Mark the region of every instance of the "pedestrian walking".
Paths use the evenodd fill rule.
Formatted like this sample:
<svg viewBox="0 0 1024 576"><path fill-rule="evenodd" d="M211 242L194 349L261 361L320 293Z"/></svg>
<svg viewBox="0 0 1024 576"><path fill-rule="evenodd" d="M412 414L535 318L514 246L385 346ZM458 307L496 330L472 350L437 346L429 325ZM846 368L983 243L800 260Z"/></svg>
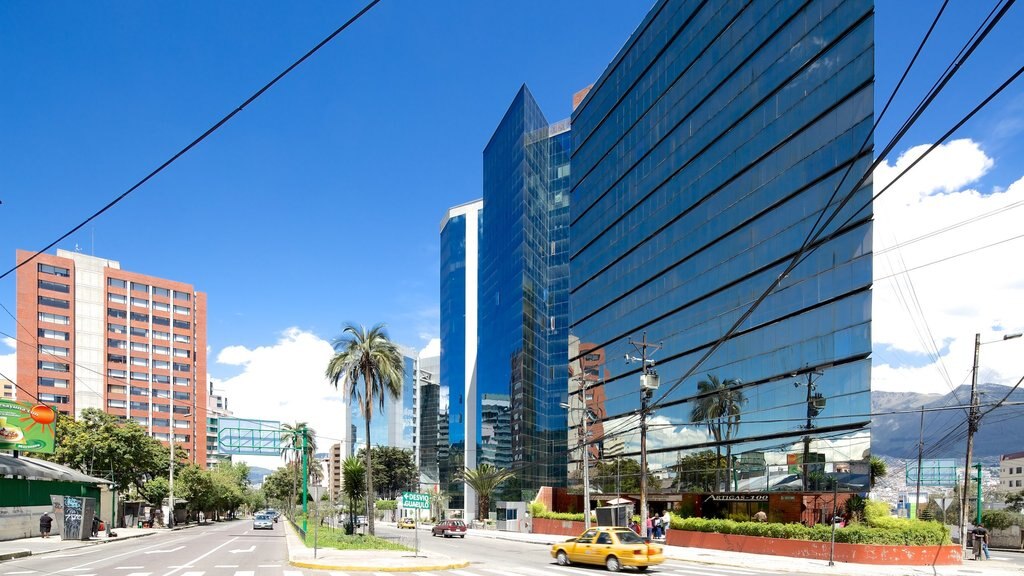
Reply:
<svg viewBox="0 0 1024 576"><path fill-rule="evenodd" d="M983 552L985 560L990 560L989 541L990 536L988 530L983 526L977 526L972 532L975 541L974 552L974 560L980 560Z"/></svg>
<svg viewBox="0 0 1024 576"><path fill-rule="evenodd" d="M667 532L670 526L671 518L669 510L666 508L663 513L662 520L662 537L667 539Z"/></svg>
<svg viewBox="0 0 1024 576"><path fill-rule="evenodd" d="M646 538L651 539L653 535L653 523L652 519L649 515L646 521Z"/></svg>
<svg viewBox="0 0 1024 576"><path fill-rule="evenodd" d="M50 533L53 519L49 516L47 512L44 512L39 520L40 526L41 538L48 538Z"/></svg>

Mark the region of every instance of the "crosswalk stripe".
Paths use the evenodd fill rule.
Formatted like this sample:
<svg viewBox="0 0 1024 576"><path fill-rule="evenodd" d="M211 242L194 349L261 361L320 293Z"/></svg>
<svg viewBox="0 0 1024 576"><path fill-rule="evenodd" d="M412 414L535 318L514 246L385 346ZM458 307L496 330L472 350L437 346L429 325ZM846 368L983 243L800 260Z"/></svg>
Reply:
<svg viewBox="0 0 1024 576"><path fill-rule="evenodd" d="M303 576L301 572L297 571L287 570L283 572L282 576Z"/></svg>
<svg viewBox="0 0 1024 576"><path fill-rule="evenodd" d="M252 571L236 571L234 576L254 576L256 572Z"/></svg>
<svg viewBox="0 0 1024 576"><path fill-rule="evenodd" d="M185 572L180 575L182 576L203 576L205 572L201 571L188 571L190 572Z"/></svg>
<svg viewBox="0 0 1024 576"><path fill-rule="evenodd" d="M150 576L151 572L133 572L126 575L129 576Z"/></svg>
<svg viewBox="0 0 1024 576"><path fill-rule="evenodd" d="M460 570L450 570L449 572L454 575L457 576L479 576L478 574L471 572Z"/></svg>

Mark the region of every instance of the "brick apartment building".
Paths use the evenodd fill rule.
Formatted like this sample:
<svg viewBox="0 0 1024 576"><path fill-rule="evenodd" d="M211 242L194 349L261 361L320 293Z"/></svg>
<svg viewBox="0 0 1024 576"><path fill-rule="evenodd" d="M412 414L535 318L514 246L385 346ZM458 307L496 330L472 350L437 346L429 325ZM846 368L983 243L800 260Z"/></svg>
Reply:
<svg viewBox="0 0 1024 576"><path fill-rule="evenodd" d="M179 446L184 446L193 462L206 467L206 422L208 397L206 355L206 296L189 284L122 270L117 261L61 250L55 255L43 254L17 270L17 317L19 325L17 352L17 383L29 393L65 414L79 415L85 408L99 408L111 414L136 420L154 437L166 443L173 434ZM16 256L19 263L28 259L32 253L18 249Z"/></svg>

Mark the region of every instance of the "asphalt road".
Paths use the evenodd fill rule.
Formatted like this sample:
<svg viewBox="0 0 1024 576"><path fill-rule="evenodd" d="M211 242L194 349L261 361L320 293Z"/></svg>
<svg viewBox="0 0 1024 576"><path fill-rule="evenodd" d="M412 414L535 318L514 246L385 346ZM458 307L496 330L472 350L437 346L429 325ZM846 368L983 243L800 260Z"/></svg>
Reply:
<svg viewBox="0 0 1024 576"><path fill-rule="evenodd" d="M65 552L36 556L3 562L0 566L0 576L223 576L306 576L311 573L287 566L287 549L282 525L278 523L273 531L253 531L251 521L246 519L154 535L149 537L87 547Z"/></svg>
<svg viewBox="0 0 1024 576"><path fill-rule="evenodd" d="M558 566L550 555L550 546L481 537L451 538L432 537L428 528L420 530L420 550L436 552L470 561L471 565L465 569L431 573L440 576L598 576L608 573L603 566L588 566L576 564L569 567ZM777 572L741 568L711 567L705 564L680 562L670 560L658 566L650 568L645 574L660 574L664 576L747 576L781 574ZM414 537L410 529L399 530L392 524L380 522L375 527L378 536L390 539L398 539L404 544L412 546ZM631 570L623 570L624 574L638 574Z"/></svg>

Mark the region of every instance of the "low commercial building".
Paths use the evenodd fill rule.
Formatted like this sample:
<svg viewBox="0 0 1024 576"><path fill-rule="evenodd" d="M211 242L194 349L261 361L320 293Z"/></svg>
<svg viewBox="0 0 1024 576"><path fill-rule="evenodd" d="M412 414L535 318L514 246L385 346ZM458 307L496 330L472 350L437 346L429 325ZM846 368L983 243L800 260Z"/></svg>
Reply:
<svg viewBox="0 0 1024 576"><path fill-rule="evenodd" d="M1016 453L1007 454L1000 456L1000 473L999 486L1000 490L1010 492L1018 492L1024 490L1024 452L1014 452Z"/></svg>
<svg viewBox="0 0 1024 576"><path fill-rule="evenodd" d="M30 458L0 455L0 541L39 536L39 518L45 511L55 517L51 496L69 496L94 498L97 504L97 513L102 522L109 523L115 507L110 499L113 494L106 488L111 484L108 480L88 476L70 468L47 461ZM52 534L61 534L61 525L55 520L53 524Z"/></svg>

